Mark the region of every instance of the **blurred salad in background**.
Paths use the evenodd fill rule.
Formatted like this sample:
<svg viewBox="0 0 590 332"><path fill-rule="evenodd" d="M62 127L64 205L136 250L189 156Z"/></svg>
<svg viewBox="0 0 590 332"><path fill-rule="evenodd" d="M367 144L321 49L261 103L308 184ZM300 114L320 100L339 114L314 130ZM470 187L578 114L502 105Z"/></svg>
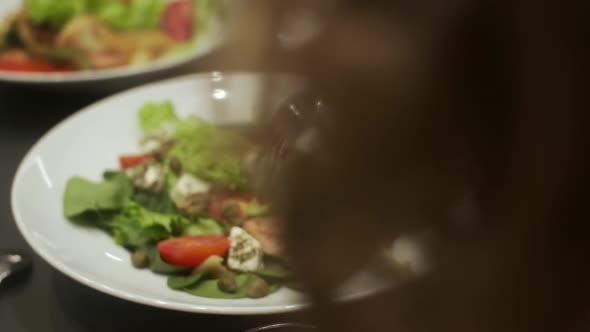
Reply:
<svg viewBox="0 0 590 332"><path fill-rule="evenodd" d="M211 0L75 0L25 0L22 7L18 12L8 16L0 24L0 71L55 72L95 69L105 69L133 65L144 64L183 50L188 50L198 36L207 30L213 18L220 13L219 1Z"/></svg>

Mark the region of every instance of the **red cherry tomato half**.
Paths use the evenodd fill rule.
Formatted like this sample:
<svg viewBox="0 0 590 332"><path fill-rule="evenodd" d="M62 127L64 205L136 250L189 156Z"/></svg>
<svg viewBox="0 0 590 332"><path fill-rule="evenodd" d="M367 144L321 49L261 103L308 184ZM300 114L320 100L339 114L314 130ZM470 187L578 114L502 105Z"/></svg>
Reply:
<svg viewBox="0 0 590 332"><path fill-rule="evenodd" d="M214 218L219 220L223 220L221 210L222 206L225 201L235 201L248 203L253 200L253 196L248 194L231 192L221 192L219 193L214 193L212 196L209 207L209 214Z"/></svg>
<svg viewBox="0 0 590 332"><path fill-rule="evenodd" d="M196 236L185 236L171 239L159 242L157 246L162 259L173 265L192 268L198 266L209 257L213 255L224 256L230 247L230 242L228 238L217 235L198 235Z"/></svg>
<svg viewBox="0 0 590 332"><path fill-rule="evenodd" d="M192 38L194 31L195 22L193 3L189 0L177 0L168 4L164 12L161 25L161 28L163 32L176 41L186 41Z"/></svg>
<svg viewBox="0 0 590 332"><path fill-rule="evenodd" d="M125 169L135 166L152 159L152 156L149 154L142 154L138 155L128 155L120 156L119 159L120 168Z"/></svg>

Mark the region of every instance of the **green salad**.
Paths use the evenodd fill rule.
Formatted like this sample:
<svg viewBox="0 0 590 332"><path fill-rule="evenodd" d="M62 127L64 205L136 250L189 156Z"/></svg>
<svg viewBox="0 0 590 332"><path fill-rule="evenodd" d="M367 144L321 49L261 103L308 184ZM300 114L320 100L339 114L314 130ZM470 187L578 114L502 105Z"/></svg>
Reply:
<svg viewBox="0 0 590 332"><path fill-rule="evenodd" d="M24 0L18 10L0 20L0 71L53 73L83 70L98 70L140 65L153 62L166 57L189 52L208 31L213 31L214 23L222 14L222 2L212 0Z"/></svg>
<svg viewBox="0 0 590 332"><path fill-rule="evenodd" d="M203 297L214 298L260 298L275 292L291 279L281 240L282 227L280 219L272 215L269 204L252 193L249 165L258 148L246 138L231 130L216 127L195 116L182 119L178 117L171 101L146 103L138 112L138 123L143 132L140 153L118 156L120 169L106 170L100 183L76 176L68 180L64 195L64 214L73 223L103 230L112 236L115 242L129 250L132 264L136 267L168 276L167 285L172 289Z"/></svg>

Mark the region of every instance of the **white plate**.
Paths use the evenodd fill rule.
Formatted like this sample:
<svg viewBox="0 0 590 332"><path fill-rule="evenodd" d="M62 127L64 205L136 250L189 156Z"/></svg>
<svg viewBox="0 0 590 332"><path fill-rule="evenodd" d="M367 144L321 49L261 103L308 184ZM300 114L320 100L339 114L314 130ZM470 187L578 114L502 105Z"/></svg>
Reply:
<svg viewBox="0 0 590 332"><path fill-rule="evenodd" d="M211 52L221 43L223 38L222 25L218 19L213 19L205 32L198 33L196 41L193 47L189 50L160 59L150 63L136 66L128 66L112 69L79 71L64 73L37 73L15 72L6 72L0 71L0 82L14 82L32 84L52 85L70 83L90 83L134 77L139 78L145 75L167 71L186 64ZM8 15L15 13L22 7L23 0L0 0L0 23Z"/></svg>
<svg viewBox="0 0 590 332"><path fill-rule="evenodd" d="M249 74L224 75L215 72L207 74L188 76L145 86L124 92L94 104L64 120L40 139L28 153L19 167L12 188L12 208L17 225L27 241L39 255L56 268L76 280L100 291L131 301L164 308L192 312L227 314L265 314L296 310L305 306L305 299L301 294L285 288L267 297L260 299L221 300L196 297L185 293L168 289L165 278L145 270L137 270L131 266L129 252L115 244L112 238L99 230L77 226L66 220L62 212L62 199L65 183L71 176L78 175L97 180L106 168L117 168L117 155L139 150L138 141L141 135L136 118L138 108L147 101L162 101L168 99L174 103L180 116L195 114L214 122L249 122L253 117L260 85L260 76ZM349 299L368 295L387 286L387 282L374 275L362 273L343 288L341 297ZM282 80L275 86L279 89L273 101L280 102L287 93L295 90L294 80Z"/></svg>

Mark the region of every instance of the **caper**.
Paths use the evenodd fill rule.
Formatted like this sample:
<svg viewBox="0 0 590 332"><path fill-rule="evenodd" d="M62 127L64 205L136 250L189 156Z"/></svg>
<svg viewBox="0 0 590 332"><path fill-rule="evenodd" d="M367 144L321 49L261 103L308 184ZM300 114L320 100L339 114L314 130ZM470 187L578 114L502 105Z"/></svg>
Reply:
<svg viewBox="0 0 590 332"><path fill-rule="evenodd" d="M219 278L226 274L230 274L230 271L222 264L223 258L219 256L213 255L215 256L211 256L195 269L194 273L203 273L214 278Z"/></svg>
<svg viewBox="0 0 590 332"><path fill-rule="evenodd" d="M170 159L169 166L170 168L173 173L178 176L181 175L182 171L182 164L178 158L177 157L173 157Z"/></svg>
<svg viewBox="0 0 590 332"><path fill-rule="evenodd" d="M145 251L141 250L137 250L132 254L131 259L133 266L139 269L140 268L144 268L148 266L149 264L149 257Z"/></svg>
<svg viewBox="0 0 590 332"><path fill-rule="evenodd" d="M166 156L165 155L161 150L157 150L159 151L155 151L153 154L154 159L159 162L163 162Z"/></svg>
<svg viewBox="0 0 590 332"><path fill-rule="evenodd" d="M248 285L247 291L246 295L251 298L260 298L265 296L268 295L269 291L269 286L267 282L263 279L259 277L257 277L251 281Z"/></svg>
<svg viewBox="0 0 590 332"><path fill-rule="evenodd" d="M237 292L238 289L236 281L234 277L231 273L226 273L218 280L217 284L219 289L227 293L233 293Z"/></svg>
<svg viewBox="0 0 590 332"><path fill-rule="evenodd" d="M239 203L235 201L228 200L223 202L220 209L220 213L223 218L230 222L231 225L241 225L243 221L241 207Z"/></svg>

